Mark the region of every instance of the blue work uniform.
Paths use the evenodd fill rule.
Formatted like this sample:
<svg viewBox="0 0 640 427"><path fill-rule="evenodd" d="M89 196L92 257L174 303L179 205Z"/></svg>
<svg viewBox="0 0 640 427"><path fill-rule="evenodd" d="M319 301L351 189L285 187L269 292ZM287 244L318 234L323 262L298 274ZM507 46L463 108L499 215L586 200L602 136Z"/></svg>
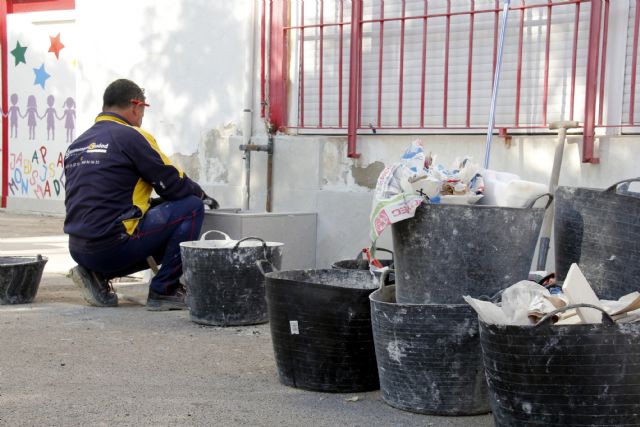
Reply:
<svg viewBox="0 0 640 427"><path fill-rule="evenodd" d="M203 190L163 154L152 135L128 122L116 113L101 113L93 126L77 138L66 150L64 165L66 182L65 189L66 216L63 229L69 236L69 247L71 255L80 265L109 277L118 277L148 268L147 257L152 255L162 267L151 283L151 289L161 294L171 293L177 286L182 272L179 242L197 239L202 225L204 210L202 200ZM150 197L153 190L167 202L150 209Z"/></svg>

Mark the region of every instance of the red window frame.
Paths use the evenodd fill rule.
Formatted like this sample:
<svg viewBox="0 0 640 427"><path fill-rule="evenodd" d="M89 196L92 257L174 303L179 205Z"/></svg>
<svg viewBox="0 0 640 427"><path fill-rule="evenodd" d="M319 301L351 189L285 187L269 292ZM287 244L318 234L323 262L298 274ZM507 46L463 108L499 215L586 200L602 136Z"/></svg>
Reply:
<svg viewBox="0 0 640 427"><path fill-rule="evenodd" d="M40 11L67 10L75 10L75 0L7 0L7 13L22 13Z"/></svg>
<svg viewBox="0 0 640 427"><path fill-rule="evenodd" d="M380 58L382 54L382 25L388 21L400 21L400 79L398 87L399 101L397 125L381 127L381 82L378 83L378 100L377 129L416 131L420 132L427 129L424 123L424 95L421 100L420 126L404 126L402 122L404 21L423 19L425 29L427 19L446 17L445 57L443 122L441 126L431 126L432 130L485 129L471 126L470 119L472 64L471 58L467 77L467 102L466 121L464 126L450 126L447 120L448 70L450 17L468 15L470 20L469 59L473 48L473 38L474 18L481 13L495 13L494 38L494 69L498 30L498 20L501 1L495 0L495 9L477 10L474 5L474 0L470 0L470 10L463 12L451 12L452 0L447 0L448 10L443 14L428 14L428 0L423 0L425 8L424 16L405 17L405 0L394 0L403 7L400 16L384 17L382 12L379 19L362 20L362 5L372 0L351 0L351 20L345 19L348 12L348 0L340 0L340 19L336 22L327 22L321 12L316 22L290 22L289 8L293 2L297 1L303 12L305 0L269 0L268 24L269 36L268 83L265 83L265 72L262 73L262 102L269 107L266 115L274 130L293 129L313 129L346 132L348 139L348 157L358 157L355 141L360 132L369 132L369 127L361 123L362 57L360 45L363 24L380 23ZM632 73L631 104L628 123L603 124L604 77L607 59L608 18L611 0L552 0L533 2L529 0L513 0L510 10L520 14L516 108L513 122L495 128L501 132L507 133L507 129L546 129L548 125L547 108L549 101L550 34L552 9L556 7L574 7L573 49L570 111L568 120L573 120L575 108L584 108L583 128L584 138L583 163L599 163L594 154L595 127L611 128L636 127L640 124L634 121L635 86L640 85L635 79L640 43L640 0L629 0L636 3L634 43L634 69ZM543 118L542 123L520 123L520 106L523 52L524 11L532 8L547 9L546 29L547 30L542 104ZM290 52L289 43L293 32L303 39L305 29L319 29L320 39L320 64L318 121L316 126L307 126L304 121L304 73L300 74L298 86L299 110L297 126L289 122L287 101L289 92L296 89L289 86L286 73L291 55L299 58L300 70L304 68L303 43L297 52ZM322 113L323 93L322 61L323 29L339 26L341 59L343 48L343 34L349 31L354 44L350 49L348 123L342 120L342 85L339 91L339 126L324 126ZM575 104L576 61L578 38L580 9L583 4L590 4L588 55L585 74L585 107ZM426 30L423 30L423 55L422 88L424 93L425 79L424 71ZM382 60L380 59L378 75L382 75ZM323 11L323 0L315 0ZM342 82L342 64L341 60L339 81ZM263 0L263 20L267 3ZM380 5L384 11L384 0Z"/></svg>

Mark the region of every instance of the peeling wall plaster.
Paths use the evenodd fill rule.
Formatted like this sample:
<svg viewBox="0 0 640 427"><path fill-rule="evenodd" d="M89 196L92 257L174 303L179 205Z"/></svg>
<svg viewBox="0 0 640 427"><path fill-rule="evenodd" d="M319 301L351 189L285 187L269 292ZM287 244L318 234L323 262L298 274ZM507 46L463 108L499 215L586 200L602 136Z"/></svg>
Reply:
<svg viewBox="0 0 640 427"><path fill-rule="evenodd" d="M337 189L341 187L351 190L368 190L375 189L378 176L385 166L384 162L378 161L374 161L371 163L365 163L366 156L356 159L349 158L345 155L347 147L344 137L329 137L323 141L322 160L321 158L322 170L321 181L324 189Z"/></svg>
<svg viewBox="0 0 640 427"><path fill-rule="evenodd" d="M376 162L371 163L365 167L352 166L351 171L356 184L370 189L375 189L379 175L385 167L385 164L379 161L374 161Z"/></svg>
<svg viewBox="0 0 640 427"><path fill-rule="evenodd" d="M344 146L343 139L329 138L323 142L321 162L322 168L321 182L323 187L330 186L342 186L347 185L347 177L349 170L349 166L344 151Z"/></svg>
<svg viewBox="0 0 640 427"><path fill-rule="evenodd" d="M178 153L171 156L171 160L179 167L185 171L188 176L203 185L228 184L230 178L229 168L230 154L237 154L234 147L230 146L230 136L239 134L238 127L233 123L227 123L225 125L212 129L203 136L198 145L198 150L190 155L185 155Z"/></svg>

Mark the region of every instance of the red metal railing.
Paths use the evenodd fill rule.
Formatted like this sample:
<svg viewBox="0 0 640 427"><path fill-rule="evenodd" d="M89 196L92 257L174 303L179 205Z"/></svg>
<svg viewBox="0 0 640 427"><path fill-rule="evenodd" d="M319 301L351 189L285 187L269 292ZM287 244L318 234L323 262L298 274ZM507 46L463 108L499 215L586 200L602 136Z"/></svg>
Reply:
<svg viewBox="0 0 640 427"><path fill-rule="evenodd" d="M269 118L278 130L286 128L308 133L348 133L349 157L356 157L355 135L366 132L483 132L486 128L488 105L496 59L501 0L270 0L269 99ZM629 89L628 118L605 122L605 77L611 0L514 0L512 4L506 56L509 66L502 76L514 87L500 90L503 98L496 128L502 133L546 129L551 121L578 120L584 124L584 162L594 162L593 145L596 127L640 127L640 118L636 118L637 61L640 20L640 0L631 0L636 4L629 31L633 31L631 73L626 77ZM571 58L563 58L564 53L551 50L566 45ZM342 102L348 96L346 118ZM342 81L348 75L348 84Z"/></svg>

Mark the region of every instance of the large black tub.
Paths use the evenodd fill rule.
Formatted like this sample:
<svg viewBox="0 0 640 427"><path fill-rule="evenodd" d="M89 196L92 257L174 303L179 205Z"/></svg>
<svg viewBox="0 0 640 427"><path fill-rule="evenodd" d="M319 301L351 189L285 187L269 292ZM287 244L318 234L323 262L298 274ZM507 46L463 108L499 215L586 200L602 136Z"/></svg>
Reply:
<svg viewBox="0 0 640 427"><path fill-rule="evenodd" d="M418 413L438 415L475 415L489 412L488 391L482 362L478 326L477 315L468 305L452 304L400 304L395 302L395 286L386 286L370 294L372 322L382 398L386 403L397 408Z"/></svg>
<svg viewBox="0 0 640 427"><path fill-rule="evenodd" d="M368 271L331 269L271 272L266 274L266 291L273 346L280 382L286 385L308 390L328 392L356 392L374 390L379 388L368 296L379 284Z"/></svg>
<svg viewBox="0 0 640 427"><path fill-rule="evenodd" d="M267 321L267 307L265 297L264 278L256 264L257 261L266 260L277 267L281 265L283 243L267 242L259 238L251 237L235 241L224 233L214 230L203 234L200 240L180 243L185 284L187 289L187 300L192 321L199 324L223 326L244 325L263 323ZM225 240L206 240L206 236L211 232L215 232L225 237Z"/></svg>
<svg viewBox="0 0 640 427"><path fill-rule="evenodd" d="M572 263L578 263L583 273L598 296L603 299L616 299L620 296L640 289L640 193L625 190L621 184L628 184L640 180L636 178L619 182L604 190L576 187L559 187L556 191L555 214L554 218L556 274L559 280L564 280Z"/></svg>
<svg viewBox="0 0 640 427"><path fill-rule="evenodd" d="M18 256L0 257L0 304L19 304L30 303L34 300L37 293L44 269L48 259L40 255L34 256Z"/></svg>
<svg viewBox="0 0 640 427"><path fill-rule="evenodd" d="M577 306L569 306L546 315L536 326L493 325L480 322L480 337L490 394L490 401L496 426L500 427L523 426L640 426L640 323L615 324L608 315L603 315L603 324L552 325L548 324L554 315Z"/></svg>
<svg viewBox="0 0 640 427"><path fill-rule="evenodd" d="M544 215L545 209L532 207L537 199L533 199L525 208L489 206L441 204L421 204L415 212L415 217L392 224L393 244L395 253L396 295L398 303L427 304L431 303L446 304L455 303L464 305L463 295L490 296L518 281L527 279ZM546 194L548 207L552 199L551 195Z"/></svg>

